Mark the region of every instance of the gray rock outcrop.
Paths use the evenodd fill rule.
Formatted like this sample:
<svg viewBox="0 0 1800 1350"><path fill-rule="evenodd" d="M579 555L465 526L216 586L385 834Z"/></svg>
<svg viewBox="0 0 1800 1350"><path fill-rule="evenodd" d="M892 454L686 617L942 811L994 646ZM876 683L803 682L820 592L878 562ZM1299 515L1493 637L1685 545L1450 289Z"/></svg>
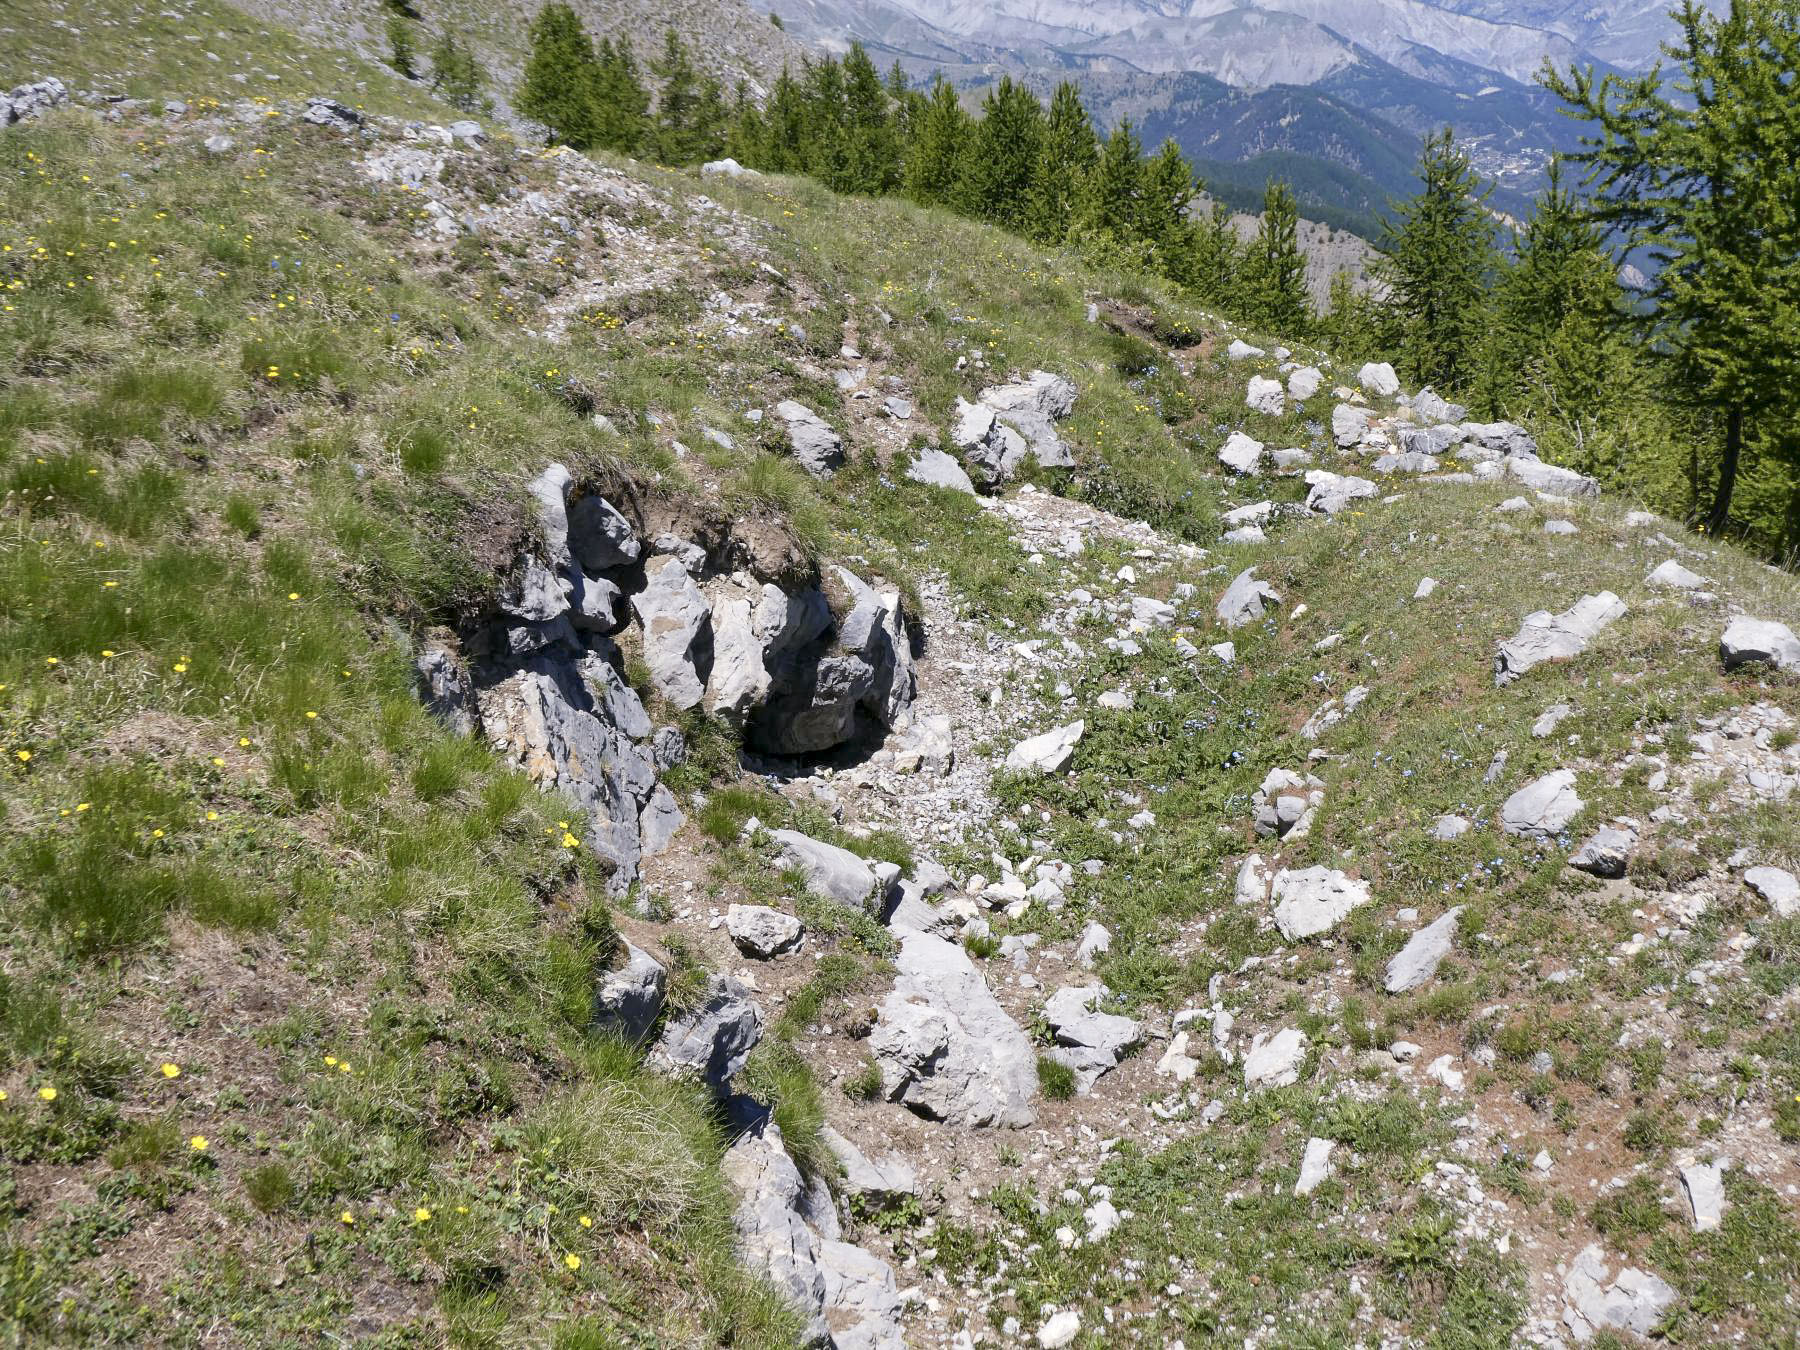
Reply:
<svg viewBox="0 0 1800 1350"><path fill-rule="evenodd" d="M762 1014L743 984L727 975L710 977L699 1000L691 1007L670 1014L652 1057L672 1071L694 1073L716 1091L721 1091L733 1076L741 1070L761 1036Z"/></svg>
<svg viewBox="0 0 1800 1350"><path fill-rule="evenodd" d="M788 440L796 461L809 473L816 477L828 477L844 464L845 458L841 436L811 409L793 400L783 400L773 410L785 427Z"/></svg>
<svg viewBox="0 0 1800 1350"><path fill-rule="evenodd" d="M1432 923L1414 933L1405 946L1389 961L1385 974L1384 987L1389 994L1403 993L1419 987L1433 978L1440 964L1452 949L1462 906L1455 906Z"/></svg>
<svg viewBox="0 0 1800 1350"><path fill-rule="evenodd" d="M1266 583L1255 578L1255 567L1246 569L1233 579L1216 607L1217 616L1227 629L1235 630L1254 622L1262 617L1268 607L1279 606L1282 596Z"/></svg>
<svg viewBox="0 0 1800 1350"><path fill-rule="evenodd" d="M1507 833L1544 840L1554 839L1586 806L1575 790L1576 773L1565 769L1546 774L1513 793L1502 806L1499 822Z"/></svg>
<svg viewBox="0 0 1800 1350"><path fill-rule="evenodd" d="M1275 876L1272 889L1275 922L1284 939L1295 941L1319 935L1332 929L1358 907L1369 903L1371 896L1366 883L1348 876L1340 870L1312 866L1301 869L1281 869Z"/></svg>
<svg viewBox="0 0 1800 1350"><path fill-rule="evenodd" d="M1030 1125L1037 1117L1032 1102L1037 1082L1036 1055L1030 1039L993 996L981 974L960 945L923 933L901 933L895 985L882 1005L868 1044L882 1075L884 1095L926 1117L964 1125L1018 1127Z"/></svg>
<svg viewBox="0 0 1800 1350"><path fill-rule="evenodd" d="M1494 664L1496 685L1503 687L1539 664L1570 660L1584 652L1601 631L1627 613L1625 603L1611 591L1603 591L1596 595L1585 596L1564 612L1555 615L1545 609L1526 615L1517 635L1499 645Z"/></svg>
<svg viewBox="0 0 1800 1350"><path fill-rule="evenodd" d="M1800 641L1788 626L1775 621L1740 616L1731 620L1720 640L1720 658L1725 669L1730 670L1747 663L1767 662L1786 672L1800 672Z"/></svg>
<svg viewBox="0 0 1800 1350"><path fill-rule="evenodd" d="M601 973L596 984L594 1019L596 1026L614 1033L631 1042L640 1042L649 1034L663 1008L667 985L667 970L646 952L626 940L624 964L618 969Z"/></svg>
<svg viewBox="0 0 1800 1350"><path fill-rule="evenodd" d="M780 829L770 833L779 850L777 857L780 866L800 873L808 890L823 899L871 914L879 914L886 897L881 893L875 871L864 859L845 849L792 830Z"/></svg>

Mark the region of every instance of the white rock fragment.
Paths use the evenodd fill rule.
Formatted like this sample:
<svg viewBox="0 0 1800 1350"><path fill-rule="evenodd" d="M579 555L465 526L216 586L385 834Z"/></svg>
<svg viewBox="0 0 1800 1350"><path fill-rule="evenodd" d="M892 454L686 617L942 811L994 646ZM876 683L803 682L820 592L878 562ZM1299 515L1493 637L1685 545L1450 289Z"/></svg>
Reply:
<svg viewBox="0 0 1800 1350"><path fill-rule="evenodd" d="M1286 1028L1271 1036L1266 1033L1257 1033L1243 1061L1244 1084L1247 1088L1285 1086L1297 1083L1310 1041L1298 1028Z"/></svg>
<svg viewBox="0 0 1800 1350"><path fill-rule="evenodd" d="M1021 741L1006 756L1005 767L1009 771L1054 774L1066 767L1072 759L1075 748L1085 731L1085 721L1077 721Z"/></svg>
<svg viewBox="0 0 1800 1350"><path fill-rule="evenodd" d="M1298 1178L1293 1193L1296 1197L1308 1195L1330 1176L1332 1170L1330 1160L1337 1143L1332 1140L1313 1136L1307 1141Z"/></svg>

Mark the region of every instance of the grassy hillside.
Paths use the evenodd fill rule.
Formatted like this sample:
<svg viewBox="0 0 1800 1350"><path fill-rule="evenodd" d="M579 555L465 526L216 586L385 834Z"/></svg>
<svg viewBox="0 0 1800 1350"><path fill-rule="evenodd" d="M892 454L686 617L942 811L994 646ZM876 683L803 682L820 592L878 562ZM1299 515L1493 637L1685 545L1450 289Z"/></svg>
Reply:
<svg viewBox="0 0 1800 1350"><path fill-rule="evenodd" d="M1800 863L1794 809L1704 740L1745 707L1771 707L1754 762L1793 775L1800 680L1761 666L1722 672L1715 648L1729 606L1800 626L1794 582L1731 549L1629 524L1618 500L1495 508L1518 484L1393 481L1336 519L1304 519L1298 477L1225 478L1213 456L1231 428L1332 459L1316 404L1269 418L1244 407L1244 379L1277 361L1229 362L1222 325L1140 278L1093 273L969 221L772 177L722 181L519 146L410 143L392 122L349 134L302 119L307 93L449 121L416 87L217 10L214 40L175 47L189 23L103 10L80 38L34 22L27 74L119 83L150 102L111 118L79 105L0 132L0 802L6 833L0 889L0 1319L18 1342L791 1345L800 1320L734 1252L724 1110L592 1028L594 978L627 934L669 958L678 1005L707 972L744 965L706 913L737 901L794 905L814 947L768 980L773 1016L740 1087L774 1106L794 1154L827 1176L820 1123L930 1152L918 1205L864 1217L854 1232L921 1287L910 1337L1031 1335L1049 1304L1082 1311L1084 1345L1378 1342L1500 1346L1559 1307L1562 1263L1592 1240L1671 1282L1667 1330L1695 1342L1792 1340L1800 1113L1800 919L1775 917L1742 886L1740 848L1772 866ZM763 530L799 572L836 558L889 578L937 624L921 659L971 707L1003 705L958 755L999 759L1001 737L1084 716L1089 730L1066 776L1001 773L955 842L920 832L849 763L786 783L742 764L724 723L662 704L641 667L628 667L648 706L695 750L666 780L691 811L678 872L613 898L572 808L480 742L451 736L418 706L412 656L485 609L534 528L524 484L554 458L677 531ZM868 1090L863 1018L882 993L894 941L879 925L814 909L738 828L750 813L905 861L930 852L960 877L1022 852L1100 863L1063 909L1029 908L964 945L1048 1049L1040 1003L1002 939L1065 954L1091 919L1113 931L1096 976L1156 1035L1091 1097L1066 1101L1052 1070L1035 1133L928 1128ZM984 383L1039 366L1074 380L1076 465L995 507L905 478L902 459ZM1238 859L1253 849L1363 877L1377 896L1323 940L1287 944L1233 893ZM1255 1094L1196 1022L1191 1085L1155 1074L1176 1014L1215 1003L1251 1028L1301 1027L1311 1045L1298 1082ZM1605 588L1630 608L1585 656L1496 689L1491 651L1529 613ZM1533 843L1491 827L1500 803L1529 777L1568 764L1589 807L1576 831ZM1308 836L1278 845L1250 831L1251 794L1274 766L1317 773L1325 796ZM847 434L850 462L827 484L799 472L765 407L800 398ZM1465 904L1456 952L1432 985L1392 997L1381 975L1413 924ZM1626 880L1600 883L1564 867L1588 827L1627 813L1646 825ZM1249 564L1285 598L1218 663L1214 601ZM1732 1156L1723 1226L1692 1232L1672 1167L1713 1148ZM917 405L911 423L884 422L831 383L848 343ZM1133 593L1171 601L1178 617L1130 651L1103 643ZM1084 549L1015 528L1047 502L1105 517ZM1648 569L1679 551L1725 600L1711 608L1651 590ZM1219 543L1223 512L1263 495L1275 506L1266 545ZM1309 1198L1291 1193L1306 1139L1337 1141L1338 1174ZM1402 1038L1464 1066L1455 1091L1387 1056ZM1369 700L1315 743L1301 724L1357 683ZM1121 1214L1109 1241L1071 1241L1099 1185ZM417 188L391 178L420 149L446 162ZM1480 827L1447 844L1426 833L1448 811ZM1558 701L1574 710L1552 739L1529 726ZM440 232L428 196L476 226Z"/></svg>

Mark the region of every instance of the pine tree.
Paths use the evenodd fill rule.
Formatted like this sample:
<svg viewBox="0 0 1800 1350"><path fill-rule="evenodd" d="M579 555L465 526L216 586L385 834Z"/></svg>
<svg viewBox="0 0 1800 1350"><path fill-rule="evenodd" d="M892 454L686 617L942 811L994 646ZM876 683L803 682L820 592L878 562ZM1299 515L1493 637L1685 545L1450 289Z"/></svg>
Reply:
<svg viewBox="0 0 1800 1350"><path fill-rule="evenodd" d="M971 120L960 104L954 90L943 76L935 79L919 119L919 129L911 144L905 168L905 190L913 200L926 205L952 205L957 194L966 144L971 140Z"/></svg>
<svg viewBox="0 0 1800 1350"><path fill-rule="evenodd" d="M1242 311L1238 299L1242 280L1243 256L1229 206L1216 200L1205 217L1195 221L1187 257L1176 260L1172 275L1203 304L1235 313Z"/></svg>
<svg viewBox="0 0 1800 1350"><path fill-rule="evenodd" d="M387 20L386 31L390 48L388 63L396 72L408 79L416 78L416 50L414 45L410 23L399 14L391 14Z"/></svg>
<svg viewBox="0 0 1800 1350"><path fill-rule="evenodd" d="M1588 168L1588 183L1597 187L1593 218L1651 254L1656 274L1635 311L1647 351L1666 360L1681 398L1722 423L1722 447L1707 529L1716 534L1727 527L1745 445L1761 437L1792 468L1800 453L1800 269L1800 77L1800 7L1791 0L1732 0L1724 16L1685 0L1675 14L1681 37L1665 49L1676 68L1673 89L1666 89L1661 65L1643 77L1597 76L1593 69L1544 70L1544 84L1592 128L1571 160Z"/></svg>
<svg viewBox="0 0 1800 1350"><path fill-rule="evenodd" d="M1041 151L1035 164L1026 223L1032 237L1046 243L1060 243L1072 228L1086 184L1098 160L1097 137L1075 85L1065 80L1055 90L1046 120Z"/></svg>
<svg viewBox="0 0 1800 1350"><path fill-rule="evenodd" d="M843 63L845 132L845 191L879 195L895 188L900 178L899 149L889 108L889 95L861 43L854 42Z"/></svg>
<svg viewBox="0 0 1800 1350"><path fill-rule="evenodd" d="M973 150L966 167L963 197L966 212L1022 233L1029 209L1032 180L1041 150L1044 127L1043 107L1027 87L1004 75L983 100L981 119L976 123Z"/></svg>
<svg viewBox="0 0 1800 1350"><path fill-rule="evenodd" d="M810 66L806 86L806 121L809 152L806 171L835 190L845 191L849 180L849 150L848 119L843 66L835 59L828 56Z"/></svg>
<svg viewBox="0 0 1800 1350"><path fill-rule="evenodd" d="M472 53L458 42L450 31L445 30L434 39L429 55L432 70L431 85L434 91L462 112L477 112L486 105L482 97L483 77Z"/></svg>
<svg viewBox="0 0 1800 1350"><path fill-rule="evenodd" d="M707 75L701 82L700 93L696 103L691 136L687 149L688 158L683 162L692 163L716 159L723 153L729 122L729 115L724 98L723 87L717 78Z"/></svg>
<svg viewBox="0 0 1800 1350"><path fill-rule="evenodd" d="M531 48L515 105L521 114L546 126L550 140L583 150L594 144L597 130L594 91L596 63L593 46L577 14L565 3L550 3L541 10L530 28Z"/></svg>
<svg viewBox="0 0 1800 1350"><path fill-rule="evenodd" d="M903 176L905 159L919 128L919 122L924 106L924 98L917 90L913 89L900 63L897 59L891 67L886 78L887 92L893 106L892 120L897 171Z"/></svg>
<svg viewBox="0 0 1800 1350"><path fill-rule="evenodd" d="M616 43L603 37L598 52L594 79L595 135L597 145L625 154L636 154L645 138L648 118L649 96L640 79L633 51L628 38L622 36Z"/></svg>
<svg viewBox="0 0 1800 1350"><path fill-rule="evenodd" d="M1476 375L1477 355L1487 321L1487 289L1495 264L1493 228L1467 154L1456 146L1451 129L1426 137L1419 166L1422 192L1396 207L1396 217L1383 223L1384 256L1377 262L1378 274L1389 288L1389 312L1402 367L1412 379L1446 392L1463 389Z"/></svg>
<svg viewBox="0 0 1800 1350"><path fill-rule="evenodd" d="M1339 271L1332 275L1326 308L1317 321L1315 329L1318 342L1341 361L1351 363L1379 359L1382 352L1382 308L1366 291L1357 287L1350 271Z"/></svg>
<svg viewBox="0 0 1800 1350"><path fill-rule="evenodd" d="M1271 181L1266 185L1263 211L1256 236L1247 249L1239 295L1248 317L1273 333L1294 337L1304 336L1311 323L1311 310L1305 278L1305 262L1297 238L1298 208L1291 190L1285 182Z"/></svg>

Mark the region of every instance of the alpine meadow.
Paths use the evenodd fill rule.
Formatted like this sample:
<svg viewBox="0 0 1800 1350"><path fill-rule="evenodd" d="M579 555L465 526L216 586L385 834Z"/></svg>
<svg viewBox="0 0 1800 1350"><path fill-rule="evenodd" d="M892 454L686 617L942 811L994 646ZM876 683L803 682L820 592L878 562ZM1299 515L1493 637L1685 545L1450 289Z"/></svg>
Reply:
<svg viewBox="0 0 1800 1350"><path fill-rule="evenodd" d="M14 1346L747 1347L1778 1347L1800 1337L1800 0L1606 0L1585 10L1481 0L1098 0L1084 7L1005 0L332 0L12 0L0 21L0 1332Z"/></svg>

